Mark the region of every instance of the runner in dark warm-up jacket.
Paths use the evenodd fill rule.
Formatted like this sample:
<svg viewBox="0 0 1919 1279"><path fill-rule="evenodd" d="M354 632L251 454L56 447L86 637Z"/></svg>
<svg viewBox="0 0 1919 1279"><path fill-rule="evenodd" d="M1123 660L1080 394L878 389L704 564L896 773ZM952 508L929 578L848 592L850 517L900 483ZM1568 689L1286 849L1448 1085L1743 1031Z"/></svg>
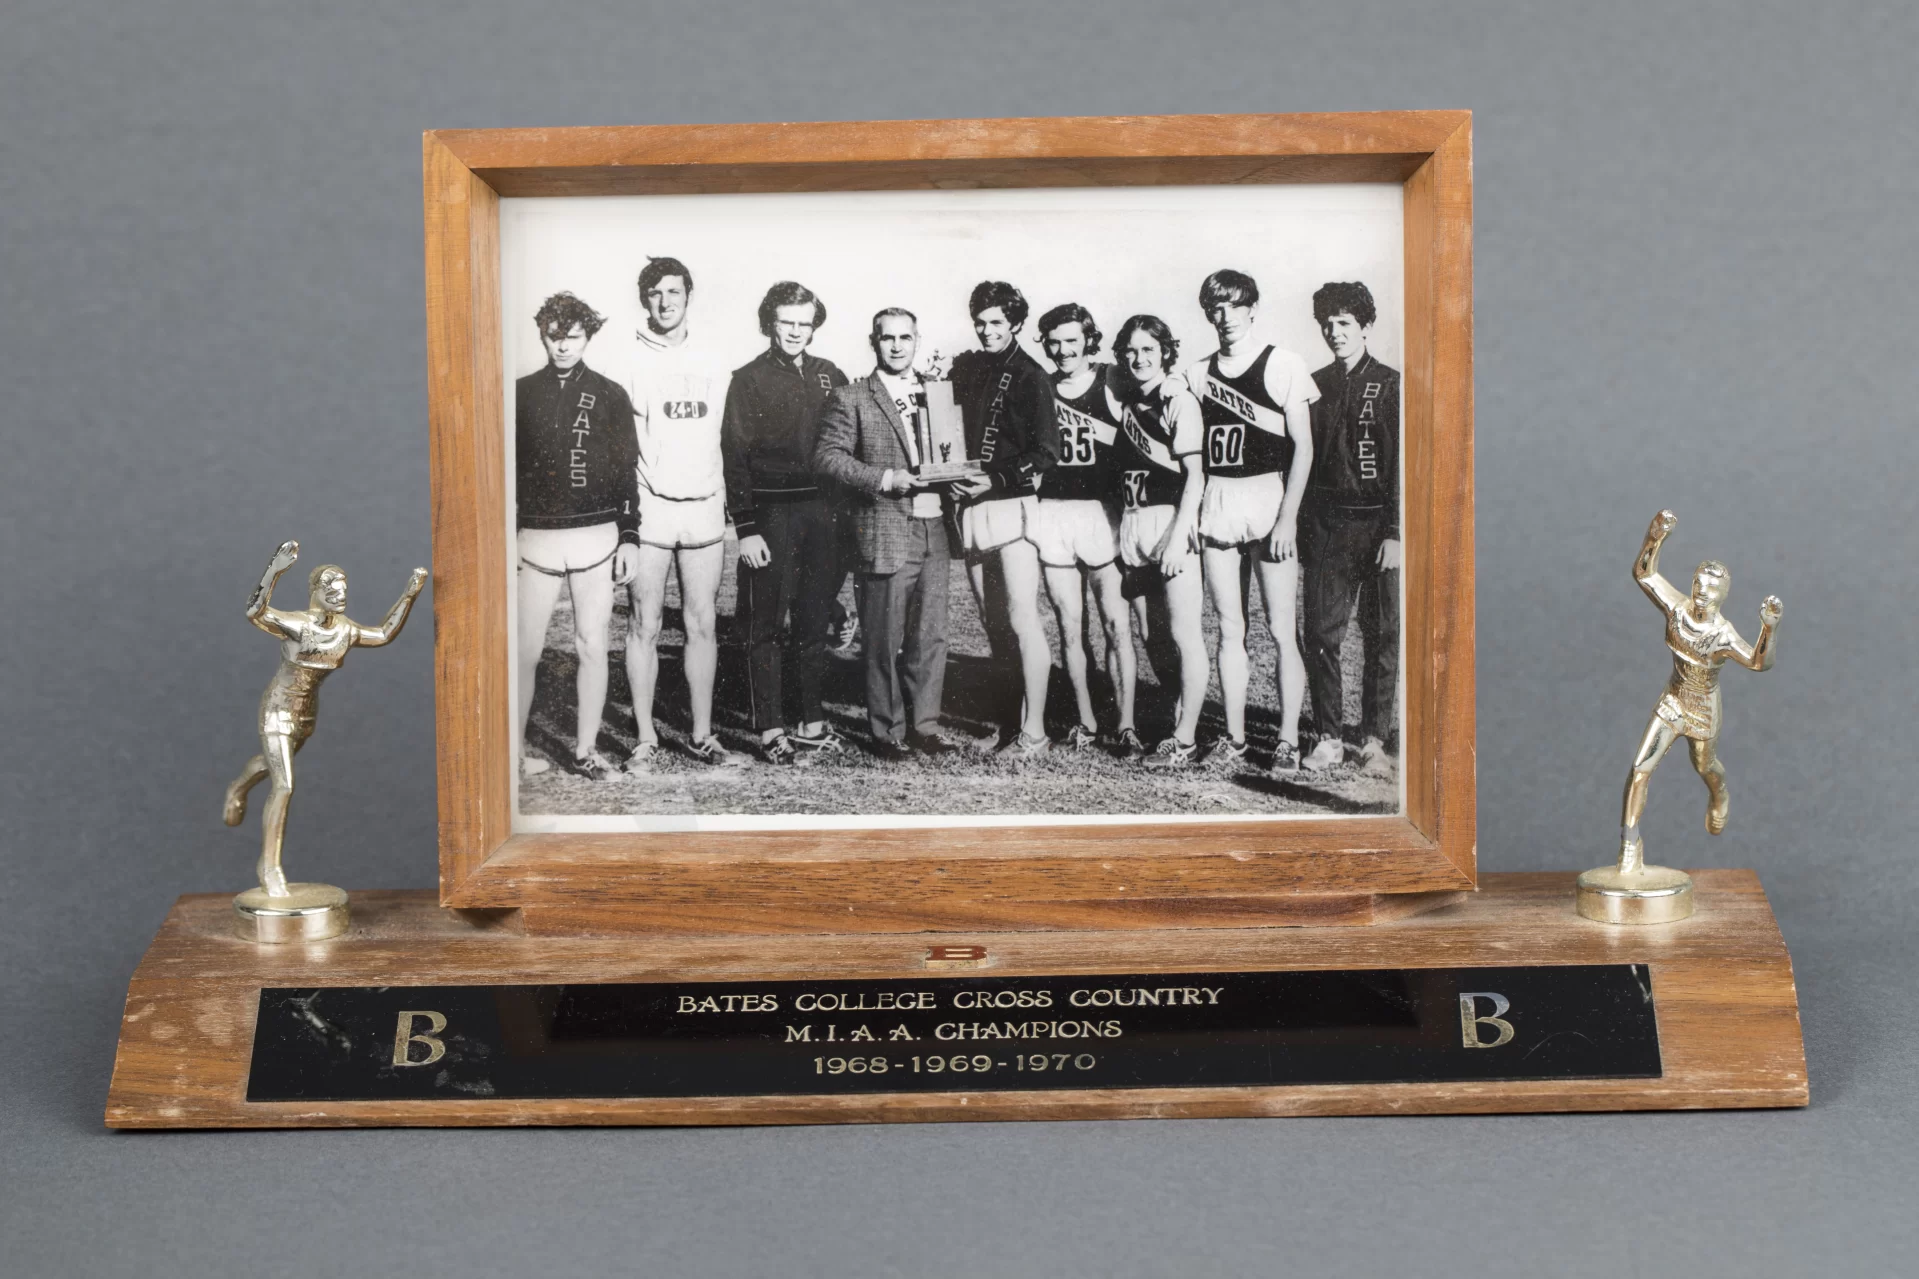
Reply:
<svg viewBox="0 0 1919 1279"><path fill-rule="evenodd" d="M831 391L849 381L835 364L806 353L817 327L825 321L825 306L804 285L784 280L768 290L759 308L760 327L770 344L758 357L733 373L726 400L721 437L727 503L740 541L740 598L748 629L748 676L754 726L760 732L762 757L772 764L792 764L821 751L841 751L844 743L826 724L821 704L829 614L843 575L834 505L812 468L820 413ZM797 678L796 717L787 716L788 652Z"/></svg>
<svg viewBox="0 0 1919 1279"><path fill-rule="evenodd" d="M957 356L950 375L961 412L969 457L983 464L984 476L954 484L952 492L961 504L959 522L970 577L997 661L1004 664L1016 648L1023 694L1017 727L1001 749L1027 756L1050 748L1042 715L1052 660L1038 606L1041 572L1035 529L1039 480L1058 460L1058 421L1051 378L1019 345L1018 334L1028 315L1028 303L1016 287L1001 281L985 281L972 290L968 306L982 349ZM996 633L1000 589L1011 644L1002 631ZM994 559L999 571L989 604L987 562Z"/></svg>
<svg viewBox="0 0 1919 1279"><path fill-rule="evenodd" d="M577 671L576 742L568 762L573 771L600 781L611 776L614 767L595 749L607 691L609 638L615 586L632 578L637 541L636 442L630 398L619 384L588 367L581 357L604 319L569 292L549 297L534 317L549 358L546 367L515 381L518 556L518 723L524 740L548 624L562 588L571 594ZM523 749L525 774L546 772L550 763L530 749Z"/></svg>
<svg viewBox="0 0 1919 1279"><path fill-rule="evenodd" d="M1319 741L1304 763L1310 769L1330 768L1344 762L1341 648L1356 595L1363 650L1360 763L1371 772L1387 767L1388 740L1394 737L1399 638L1399 472L1400 374L1372 355L1368 340L1377 315L1373 297L1363 282L1328 283L1313 295L1314 314L1335 360L1312 374L1321 394L1312 411L1315 460L1312 485L1301 524L1304 567L1306 656Z"/></svg>

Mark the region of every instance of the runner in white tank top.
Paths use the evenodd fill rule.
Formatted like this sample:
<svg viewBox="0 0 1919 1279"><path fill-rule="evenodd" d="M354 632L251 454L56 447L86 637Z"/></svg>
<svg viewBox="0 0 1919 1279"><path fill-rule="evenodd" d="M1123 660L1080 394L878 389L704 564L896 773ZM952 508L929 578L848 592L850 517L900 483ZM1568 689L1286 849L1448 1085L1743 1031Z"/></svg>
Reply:
<svg viewBox="0 0 1919 1279"><path fill-rule="evenodd" d="M649 772L660 748L652 714L659 665L658 652L668 568L678 564L685 638L684 665L692 710L687 750L697 761L718 766L738 762L712 733L712 695L717 658L716 611L724 560L725 503L720 428L730 372L691 337L686 321L694 286L690 271L675 258L651 257L638 276L638 292L648 317L630 349L623 378L633 405L638 444L639 560L631 591L630 629L624 659L633 696L637 740L626 771Z"/></svg>

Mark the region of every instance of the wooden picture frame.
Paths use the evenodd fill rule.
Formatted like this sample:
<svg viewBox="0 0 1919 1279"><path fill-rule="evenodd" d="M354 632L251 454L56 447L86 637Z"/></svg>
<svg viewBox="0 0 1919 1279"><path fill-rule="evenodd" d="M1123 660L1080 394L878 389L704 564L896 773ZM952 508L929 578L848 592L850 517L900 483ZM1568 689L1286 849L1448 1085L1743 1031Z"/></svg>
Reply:
<svg viewBox="0 0 1919 1279"><path fill-rule="evenodd" d="M501 913L501 923L537 934L853 932L1059 928L1217 927L1376 922L1475 887L1474 668L1470 113L1443 111L1305 115L1151 117L435 131L423 138L441 905ZM603 834L514 834L510 798L514 755L509 716L499 215L501 197L1322 182L1394 183L1403 187L1406 291L1404 397L1404 807L1400 816L1175 824Z"/></svg>

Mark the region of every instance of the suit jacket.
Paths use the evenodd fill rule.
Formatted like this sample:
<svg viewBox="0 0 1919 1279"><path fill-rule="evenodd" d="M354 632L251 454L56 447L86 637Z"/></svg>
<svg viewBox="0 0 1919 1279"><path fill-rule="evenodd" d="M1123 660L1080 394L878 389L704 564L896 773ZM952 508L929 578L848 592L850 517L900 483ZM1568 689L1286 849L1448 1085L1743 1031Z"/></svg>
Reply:
<svg viewBox="0 0 1919 1279"><path fill-rule="evenodd" d="M814 471L845 486L847 502L854 515L862 573L892 574L901 568L915 517L911 514L914 497L882 494L881 483L885 470L906 471L913 465L907 447L907 429L876 373L832 391L823 407L814 456Z"/></svg>

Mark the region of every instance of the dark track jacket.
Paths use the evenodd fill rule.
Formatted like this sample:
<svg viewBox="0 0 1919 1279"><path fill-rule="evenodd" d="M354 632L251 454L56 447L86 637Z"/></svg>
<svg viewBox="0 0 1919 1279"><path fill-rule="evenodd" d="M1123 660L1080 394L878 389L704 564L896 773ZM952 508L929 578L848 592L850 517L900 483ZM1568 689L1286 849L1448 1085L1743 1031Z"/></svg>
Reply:
<svg viewBox="0 0 1919 1279"><path fill-rule="evenodd" d="M981 462L994 487L981 500L1037 493L1040 477L1058 463L1059 432L1051 377L1014 341L1004 353L992 354L977 349L955 357L950 375L962 416L969 457Z"/></svg>
<svg viewBox="0 0 1919 1279"><path fill-rule="evenodd" d="M564 380L551 364L515 381L517 523L524 529L568 529L615 522L622 542L637 542L637 443L632 406L623 387L590 368L582 360Z"/></svg>
<svg viewBox="0 0 1919 1279"><path fill-rule="evenodd" d="M799 366L769 348L732 374L722 419L721 444L728 510L742 539L757 534L756 508L767 502L803 500L821 495L813 466L820 414L831 392L849 381L833 362L804 353Z"/></svg>
<svg viewBox="0 0 1919 1279"><path fill-rule="evenodd" d="M1323 507L1384 507L1387 522L1384 537L1399 539L1400 374L1367 353L1349 374L1338 360L1312 374L1322 396L1311 407L1314 452L1307 501Z"/></svg>

